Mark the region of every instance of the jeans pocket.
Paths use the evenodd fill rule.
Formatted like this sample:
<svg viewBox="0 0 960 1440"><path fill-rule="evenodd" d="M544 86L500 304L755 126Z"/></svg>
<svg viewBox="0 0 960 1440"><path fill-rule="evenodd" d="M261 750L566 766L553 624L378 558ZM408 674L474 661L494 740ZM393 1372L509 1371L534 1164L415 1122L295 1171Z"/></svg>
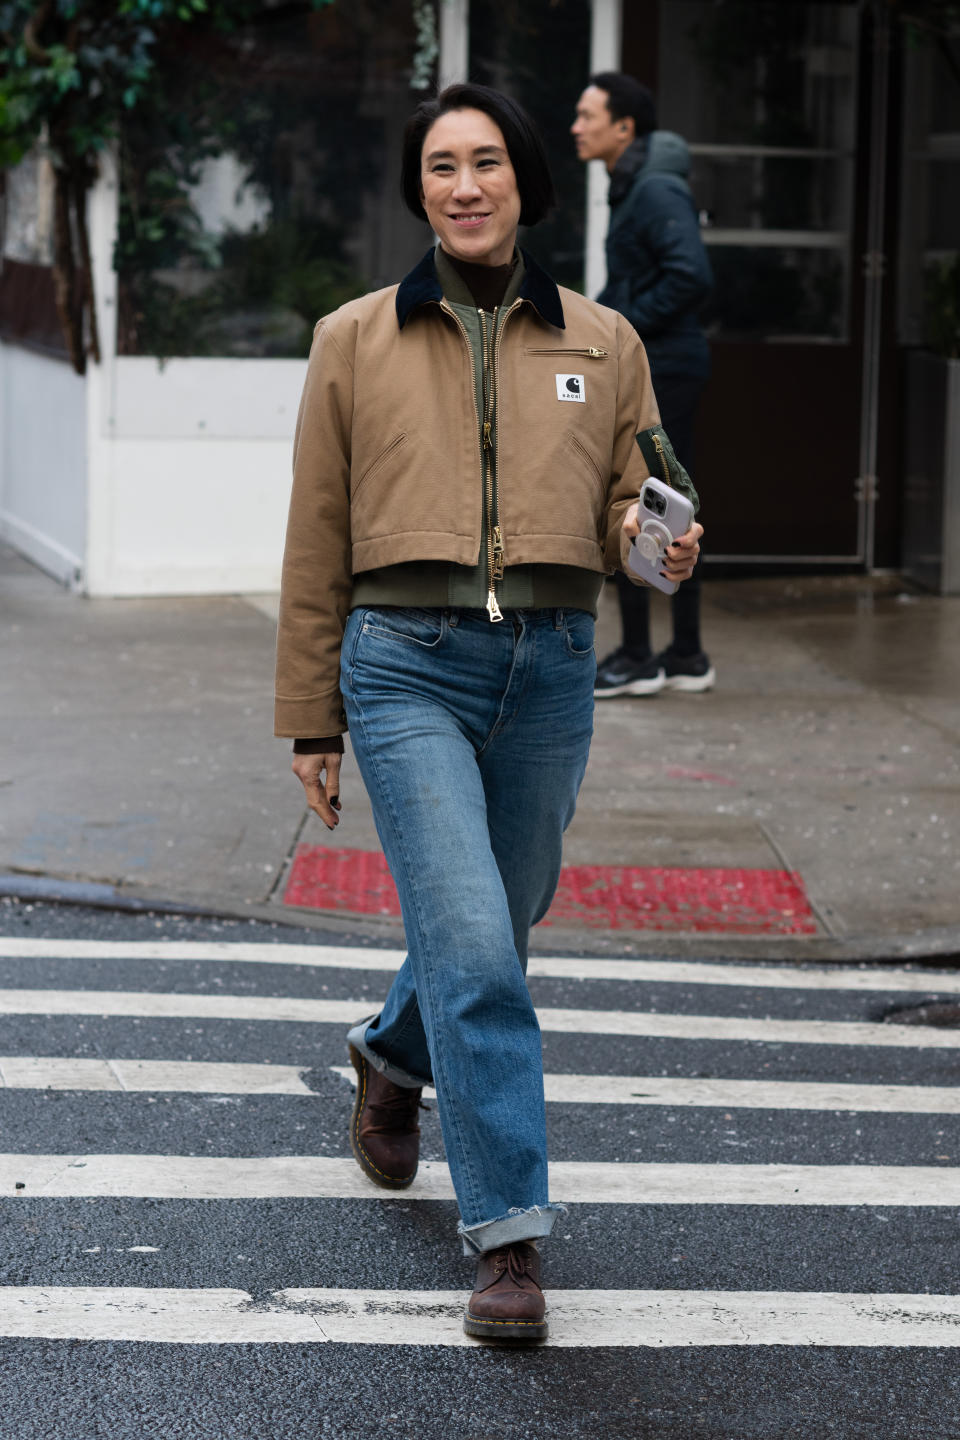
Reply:
<svg viewBox="0 0 960 1440"><path fill-rule="evenodd" d="M578 610L564 611L564 636L566 649L569 655L577 659L586 659L594 656L594 640L595 624L593 616L588 611Z"/></svg>
<svg viewBox="0 0 960 1440"><path fill-rule="evenodd" d="M445 613L440 609L405 607L382 607L365 609L362 625L361 636L374 641L398 642L426 649L436 649L444 637L446 626Z"/></svg>

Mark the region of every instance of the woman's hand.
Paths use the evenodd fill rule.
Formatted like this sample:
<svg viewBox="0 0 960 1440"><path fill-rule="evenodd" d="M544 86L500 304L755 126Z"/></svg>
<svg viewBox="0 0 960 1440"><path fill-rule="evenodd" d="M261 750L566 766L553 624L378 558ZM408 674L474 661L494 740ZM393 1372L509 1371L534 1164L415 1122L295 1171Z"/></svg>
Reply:
<svg viewBox="0 0 960 1440"><path fill-rule="evenodd" d="M339 777L342 759L341 753L294 754L292 768L303 785L309 807L323 822L330 831L334 830L339 823ZM325 772L325 783L320 779Z"/></svg>
<svg viewBox="0 0 960 1440"><path fill-rule="evenodd" d="M662 571L671 582L679 583L691 576L700 550L699 541L704 532L703 527L697 522L693 522L690 528L666 549ZM639 503L635 502L628 508L623 523L623 533L633 540L641 531L638 517Z"/></svg>

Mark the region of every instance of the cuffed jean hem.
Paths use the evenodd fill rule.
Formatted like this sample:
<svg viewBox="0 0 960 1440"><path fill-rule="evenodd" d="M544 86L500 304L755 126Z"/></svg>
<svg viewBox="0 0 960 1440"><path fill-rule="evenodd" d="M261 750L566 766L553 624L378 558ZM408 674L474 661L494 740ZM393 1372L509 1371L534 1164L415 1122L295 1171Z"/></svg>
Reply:
<svg viewBox="0 0 960 1440"><path fill-rule="evenodd" d="M567 1211L565 1206L551 1202L540 1206L512 1210L500 1218L466 1227L461 1221L457 1229L463 1243L464 1256L475 1257L504 1245L520 1241L538 1239L549 1235L558 1216Z"/></svg>
<svg viewBox="0 0 960 1440"><path fill-rule="evenodd" d="M348 1043L361 1053L375 1069L393 1083L404 1088L422 1088L433 1084L432 1080L415 1077L399 1067L392 1064L370 1048L365 1039L366 1031L377 1016L373 1015L363 1020L349 1030L347 1036Z"/></svg>

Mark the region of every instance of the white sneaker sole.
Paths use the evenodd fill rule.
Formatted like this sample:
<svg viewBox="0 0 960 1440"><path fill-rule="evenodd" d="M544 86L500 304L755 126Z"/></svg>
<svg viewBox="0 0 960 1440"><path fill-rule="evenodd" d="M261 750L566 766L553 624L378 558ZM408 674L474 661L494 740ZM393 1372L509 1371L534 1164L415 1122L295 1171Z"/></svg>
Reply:
<svg viewBox="0 0 960 1440"><path fill-rule="evenodd" d="M707 691L714 686L716 677L715 668L711 666L703 676L677 675L665 677L664 688L684 693L699 693Z"/></svg>
<svg viewBox="0 0 960 1440"><path fill-rule="evenodd" d="M657 694L667 685L665 671L661 668L656 676L649 679L632 681L620 686L594 690L594 698L599 699L613 698L621 695L646 696Z"/></svg>

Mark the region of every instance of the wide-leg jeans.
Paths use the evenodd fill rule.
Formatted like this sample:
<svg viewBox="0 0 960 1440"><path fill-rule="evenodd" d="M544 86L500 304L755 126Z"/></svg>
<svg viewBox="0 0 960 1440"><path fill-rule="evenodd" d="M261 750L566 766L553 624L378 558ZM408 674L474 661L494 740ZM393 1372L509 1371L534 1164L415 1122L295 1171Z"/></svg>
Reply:
<svg viewBox="0 0 960 1440"><path fill-rule="evenodd" d="M350 1031L350 1039L380 1071L402 1086L435 1085L446 1152L460 1211L460 1230L466 1255L548 1234L561 1207L549 1201L540 1030L525 980L529 930L548 910L559 876L563 832L573 815L592 735L594 670L593 617L583 610L508 610L503 623L491 623L484 611L387 608L357 608L348 617L341 654L341 681L353 747L371 802L385 855L399 893L408 951L380 1014Z"/></svg>

